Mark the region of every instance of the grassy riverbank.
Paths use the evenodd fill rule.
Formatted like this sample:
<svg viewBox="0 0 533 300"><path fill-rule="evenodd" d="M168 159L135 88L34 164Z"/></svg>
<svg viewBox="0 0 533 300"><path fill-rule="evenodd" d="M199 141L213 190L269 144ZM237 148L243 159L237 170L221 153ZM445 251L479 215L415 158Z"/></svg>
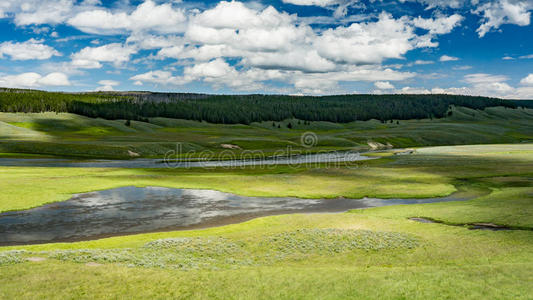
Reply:
<svg viewBox="0 0 533 300"><path fill-rule="evenodd" d="M0 295L4 298L110 298L206 298L276 298L299 299L314 297L334 299L350 297L373 298L408 298L527 299L531 292L533 236L530 231L475 231L464 228L437 224L424 224L411 221L407 217L432 215L446 220L448 213L468 209L470 216L463 219L472 222L499 219L492 213L488 215L474 207L488 207L500 201L507 201L507 207L524 208L521 197L526 197L531 188L512 188L475 201L476 205L467 206L450 203L436 205L404 206L381 208L342 214L290 215L261 218L241 224L203 230L130 236L80 243L25 247L29 252L15 255L19 261L12 261L0 266L2 288ZM378 238L350 240L366 245L371 244L369 248L330 249L331 239L312 233L331 228L355 233L368 232L401 241L388 247ZM172 238L179 243L156 250L147 247L155 241ZM23 261L27 257L47 258L40 262ZM188 238L196 242L183 248L180 243ZM25 282L26 290L18 288L21 281ZM523 219L514 222L524 225L528 221ZM309 248L294 248L302 243Z"/></svg>
<svg viewBox="0 0 533 300"><path fill-rule="evenodd" d="M249 195L328 197L347 196L424 197L448 194L458 187L479 195L476 199L460 202L384 207L339 214L302 214L265 217L238 224L200 230L133 235L93 241L0 248L0 298L285 298L289 299L320 298L328 299L349 298L399 298L528 299L533 292L530 280L533 274L533 227L533 144L422 148L412 155L389 156L375 161L361 162L358 168L292 168L279 166L271 169L218 170L137 170L38 168L0 168L0 189L9 191L0 195L1 210L21 209L68 198L70 193L127 185L153 185L175 187L208 188ZM491 223L525 229L504 231L469 230L465 227L446 224ZM438 220L445 224L428 224L411 221L410 217L423 217ZM26 261L29 257L46 259L42 261ZM25 282L26 289L20 290L20 282Z"/></svg>

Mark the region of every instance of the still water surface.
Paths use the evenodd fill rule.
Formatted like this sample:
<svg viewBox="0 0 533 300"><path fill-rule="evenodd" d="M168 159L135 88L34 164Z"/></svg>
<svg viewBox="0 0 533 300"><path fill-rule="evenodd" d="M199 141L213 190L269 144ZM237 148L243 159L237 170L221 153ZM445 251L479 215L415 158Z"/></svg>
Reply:
<svg viewBox="0 0 533 300"><path fill-rule="evenodd" d="M413 199L378 199L374 198L352 199L339 198L335 199L304 199L292 197L246 197L212 190L178 189L155 187L124 187L75 195L68 201L53 203L27 210L0 213L0 245L11 245L50 242L87 240L110 236L149 232L197 228L215 226L239 222L261 216L291 213L316 213L341 212L354 209L403 204L415 204L465 200L457 196L441 198Z"/></svg>
<svg viewBox="0 0 533 300"><path fill-rule="evenodd" d="M0 158L0 166L44 167L77 167L81 168L85 167L90 168L98 167L103 168L183 168L203 167L207 168L222 167L268 166L269 165L299 165L306 164L311 165L321 163L335 163L339 166L350 166L350 162L378 159L374 157L369 157L362 155L357 152L329 152L327 153L322 153L281 157L258 159L227 160L183 161L156 159L109 160L97 159L81 160L57 158Z"/></svg>

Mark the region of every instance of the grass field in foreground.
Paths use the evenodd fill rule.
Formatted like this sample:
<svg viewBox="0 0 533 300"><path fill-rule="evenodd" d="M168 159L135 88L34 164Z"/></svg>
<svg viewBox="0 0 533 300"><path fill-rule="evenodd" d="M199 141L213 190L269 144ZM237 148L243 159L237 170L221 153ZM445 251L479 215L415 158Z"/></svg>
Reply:
<svg viewBox="0 0 533 300"><path fill-rule="evenodd" d="M286 120L282 122L271 122L253 123L249 125L228 125L160 118L150 119L150 123L134 121L127 127L124 120L112 120L94 119L78 115L61 113L0 113L0 158L5 153L25 153L46 155L129 159L131 151L143 157L162 157L180 145L182 153L197 152L189 156L198 156L203 150L218 153L226 150L220 145L227 144L239 146L241 150L231 150L236 156L246 150L262 150L267 156L281 150L286 151L288 147L301 151L342 150L352 149L359 150L370 149L369 144L389 144L396 148L424 146L473 144L516 143L533 140L533 109L507 109L500 107L488 108L482 111L456 107L451 117L440 119L409 120L383 123L375 120L342 124L326 122L312 122L307 125L297 120ZM317 135L317 144L310 150L301 146L301 136L308 131ZM286 128L290 122L293 129Z"/></svg>
<svg viewBox="0 0 533 300"><path fill-rule="evenodd" d="M371 196L382 192L439 194L440 190L422 189L417 185L425 181L428 187L441 183L445 187L456 185L471 190L488 190L492 192L471 201L385 207L338 214L301 214L266 217L228 226L199 230L133 235L85 242L8 247L0 249L0 298L234 298L337 299L341 298L420 299L444 298L453 299L529 299L533 293L533 230L477 231L458 226L412 222L409 217L428 217L452 224L485 222L533 229L533 144L422 148L411 156L393 156L374 161L359 169L293 169L278 167L271 170L134 170L48 169L2 168L2 179L14 178L1 189L20 183L20 187L37 181L46 196L38 200L37 191L13 189L9 198L1 198L2 210L39 205L48 201L45 197L67 197L66 193L101 188L96 179L118 186L148 180L166 182L170 185L221 189L251 195L265 193L282 196L301 190L308 195L340 196L352 190L338 188L359 184ZM401 182L401 192L396 183L381 179L388 174ZM28 257L42 257L47 259L39 262L24 261ZM263 183L270 188L266 191L260 188ZM61 189L51 188L57 185L70 187Z"/></svg>

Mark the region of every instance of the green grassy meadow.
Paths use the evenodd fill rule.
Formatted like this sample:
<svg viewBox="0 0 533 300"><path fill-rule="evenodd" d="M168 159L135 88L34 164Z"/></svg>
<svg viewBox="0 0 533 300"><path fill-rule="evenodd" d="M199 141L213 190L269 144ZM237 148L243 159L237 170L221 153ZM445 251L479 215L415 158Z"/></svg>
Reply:
<svg viewBox="0 0 533 300"><path fill-rule="evenodd" d="M50 156L130 159L129 150L143 157L162 157L180 145L182 153L192 157L199 156L202 151L210 151L216 154L226 150L220 145L227 144L239 146L241 150L233 150L237 155L246 150L260 150L269 155L289 147L299 151L344 150L370 150L369 143L389 144L396 148L447 145L509 143L533 142L533 109L508 109L501 107L494 107L483 110L474 110L462 107L454 107L452 116L442 119L406 120L383 123L376 120L355 122L343 124L326 122L312 122L307 125L298 120L286 120L282 122L266 122L247 125L225 125L183 120L159 118L151 118L149 123L132 121L128 127L125 120L113 120L95 119L67 113L0 113L0 157L16 154L30 154ZM301 136L306 132L314 132L318 138L318 144L310 150L301 146ZM286 128L290 122L293 129Z"/></svg>
<svg viewBox="0 0 533 300"><path fill-rule="evenodd" d="M314 198L353 197L411 198L445 196L458 190L474 196L473 200L419 205L402 205L352 211L338 214L298 214L264 217L237 224L205 229L130 235L83 242L4 247L0 248L0 298L57 298L106 298L261 299L350 299L530 299L533 291L533 144L514 144L451 146L417 148L413 155L394 155L390 152L380 153L381 159L361 162L351 168L334 168L323 165L311 168L280 166L268 168L221 169L104 169L0 167L0 211L17 210L68 199L70 194L130 185L212 189L252 196L294 196ZM520 126L510 121L504 137L529 136L527 121ZM466 224L491 223L508 226L515 230L500 231L470 230ZM412 216L437 220L443 223L422 223L411 221ZM419 121L420 128L434 124L429 121ZM390 130L373 128L368 131Z"/></svg>

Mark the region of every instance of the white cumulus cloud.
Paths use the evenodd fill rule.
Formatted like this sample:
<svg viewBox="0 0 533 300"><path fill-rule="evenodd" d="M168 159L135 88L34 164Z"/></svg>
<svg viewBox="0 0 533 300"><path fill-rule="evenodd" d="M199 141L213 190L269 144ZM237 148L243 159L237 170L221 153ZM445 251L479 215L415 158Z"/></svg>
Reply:
<svg viewBox="0 0 533 300"><path fill-rule="evenodd" d="M141 85L144 83L150 83L160 85L181 85L185 83L183 79L177 76L173 76L171 72L167 71L159 70L154 71L150 71L142 74L135 75L129 79L135 81L135 85Z"/></svg>
<svg viewBox="0 0 533 300"><path fill-rule="evenodd" d="M390 89L394 89L394 85L393 85L389 82L387 82L379 81L374 83L375 87L379 89L386 90Z"/></svg>
<svg viewBox="0 0 533 300"><path fill-rule="evenodd" d="M459 60L459 58L451 56L446 55L442 55L444 56L441 56L439 60L440 62L457 61Z"/></svg>
<svg viewBox="0 0 533 300"><path fill-rule="evenodd" d="M129 61L131 55L137 52L137 49L117 43L113 43L97 47L86 47L71 56L73 66L79 68L93 69L102 67L101 62L107 62L112 63L116 66L120 66L124 63Z"/></svg>
<svg viewBox="0 0 533 300"><path fill-rule="evenodd" d="M533 74L529 74L529 75L521 80L520 83L524 85L533 86Z"/></svg>
<svg viewBox="0 0 533 300"><path fill-rule="evenodd" d="M474 74L469 74L464 76L465 82L470 83L475 91L479 92L481 95L485 95L502 96L513 92L515 89L505 82L509 79L507 76L500 75L496 75L481 73Z"/></svg>
<svg viewBox="0 0 533 300"><path fill-rule="evenodd" d="M67 21L68 24L85 32L100 34L111 34L134 31L142 31L151 30L160 33L171 33L182 32L184 28L184 24L187 19L182 9L175 8L169 3L158 5L153 1L149 0L140 4L132 13L120 12L114 13L104 9L89 10L78 13Z"/></svg>
<svg viewBox="0 0 533 300"><path fill-rule="evenodd" d="M494 75L482 73L478 73L474 74L469 74L464 77L465 81L469 83L477 84L484 83L492 83L505 81L509 80L507 76L499 75Z"/></svg>
<svg viewBox="0 0 533 300"><path fill-rule="evenodd" d="M71 84L68 78L65 74L57 72L50 73L45 76L39 74L34 72L25 73L14 75L0 76L0 86L14 88L33 88L45 86L67 86L71 85Z"/></svg>
<svg viewBox="0 0 533 300"><path fill-rule="evenodd" d="M62 56L59 52L53 48L44 44L43 45L43 41L33 39L23 42L15 42L11 41L0 43L0 59L5 55L9 56L13 60L43 60L51 58L53 56Z"/></svg>
<svg viewBox="0 0 533 300"><path fill-rule="evenodd" d="M326 15L301 17L255 1L218 1L196 6L191 2L150 0L132 1L120 1L110 7L97 0L2 0L0 4L0 17L9 17L16 26L27 26L22 29L47 38L55 31L55 24L67 24L91 35L94 44L70 54L70 61L52 62L40 65L38 72L59 72L72 76L81 74L86 69L99 69L105 64L117 67L134 66L139 68L138 74L129 78L136 84L146 83L175 86L197 81L216 87L226 86L238 90L270 89L269 84L290 86L290 93L338 93L346 83L363 81L388 92L399 91L407 93L444 91L449 92L468 91L472 93L480 92L484 88L496 95L518 94L518 89L510 86L506 77L487 74L469 74L461 80L467 87L432 89L400 86L418 74L399 71L403 68L442 62L457 61L458 57L444 55L434 60L423 60L421 56L401 64L397 62L383 63L391 59L404 59L414 49L438 47L438 36L449 33L464 23L465 17L480 19L478 32L481 36L506 24L530 25L530 11L533 7L533 0L456 0L448 1L426 0L402 0L398 2L417 1L431 10L421 16L389 14L383 2L373 0L368 3L355 0L281 0L296 5L318 6L334 12L332 16ZM0 57L13 60L45 60L61 54L43 41L32 39L25 42L7 41L0 44ZM37 86L60 81L57 75L49 77L30 72L17 75L7 75L2 78ZM55 40L63 44L90 37L84 34ZM119 85L101 81L99 89L110 90ZM530 86L525 77L519 94L524 96ZM323 23L308 22L309 18L322 18ZM468 70L468 66L455 66L453 70ZM356 14L345 17L348 8ZM113 38L92 36L113 34ZM355 7L361 7L361 13L355 12ZM49 23L53 26L31 26ZM57 27L62 36L67 33ZM380 8L372 11L374 3ZM510 52L517 59L519 54Z"/></svg>
<svg viewBox="0 0 533 300"><path fill-rule="evenodd" d="M114 86L116 86L120 85L120 82L113 80L101 80L97 82L99 83L97 84L102 85L96 88L96 91L112 91L114 90Z"/></svg>
<svg viewBox="0 0 533 300"><path fill-rule="evenodd" d="M300 23L297 16L281 12L271 6L263 7L253 7L237 1L222 1L212 8L191 16L183 38L175 40L158 50L155 58L164 59L174 59L185 65L183 75L176 75L166 70L156 70L139 74L130 78L137 84L148 83L170 85L179 85L196 80L210 83L214 86L224 85L238 89L253 89L261 86L265 80L277 80L291 84L300 92L332 92L339 81L396 81L414 77L413 73L395 71L391 69L381 67L380 63L389 58L400 58L411 49L436 46L430 35L420 36L416 34L412 19L407 17L393 18L390 14L382 13L376 20L354 23L348 26L338 26L324 31L316 30L304 23ZM129 39L132 43L136 44L142 41L143 36ZM238 62L230 64L229 59Z"/></svg>
<svg viewBox="0 0 533 300"><path fill-rule="evenodd" d="M425 65L434 64L434 61L422 60L416 60L414 63L414 65Z"/></svg>
<svg viewBox="0 0 533 300"><path fill-rule="evenodd" d="M74 7L74 0L61 0L39 1L36 0L32 1L26 1L22 0L18 4L15 0L13 7L16 11L15 18L15 23L20 26L35 24L56 24L64 22Z"/></svg>
<svg viewBox="0 0 533 300"><path fill-rule="evenodd" d="M289 3L294 5L313 6L317 6L327 8L334 8L334 16L338 18L346 16L348 12L348 7L354 6L360 2L359 0L283 0L284 3Z"/></svg>
<svg viewBox="0 0 533 300"><path fill-rule="evenodd" d="M450 16L443 16L433 19L432 18L426 19L419 17L413 20L413 22L416 27L428 30L430 34L445 34L449 33L464 20L464 17L458 14L454 14Z"/></svg>
<svg viewBox="0 0 533 300"><path fill-rule="evenodd" d="M344 1L334 0L283 0L284 3L288 3L296 5L313 6L317 6L324 7L338 4L343 2Z"/></svg>
<svg viewBox="0 0 533 300"><path fill-rule="evenodd" d="M530 19L531 13L528 11L533 8L533 4L529 1L498 0L500 1L489 2L479 6L474 12L482 16L483 22L477 30L480 37L485 36L491 29L497 29L504 24L513 24L521 26L526 26L530 24Z"/></svg>
<svg viewBox="0 0 533 300"><path fill-rule="evenodd" d="M377 22L361 23L355 23L347 27L339 27L324 31L321 36L317 37L314 45L320 55L325 58L338 62L344 62L358 64L362 64L381 63L384 59L391 58L401 58L406 52L415 48L416 36L413 29L408 23L407 18L395 19L389 14L382 13Z"/></svg>

